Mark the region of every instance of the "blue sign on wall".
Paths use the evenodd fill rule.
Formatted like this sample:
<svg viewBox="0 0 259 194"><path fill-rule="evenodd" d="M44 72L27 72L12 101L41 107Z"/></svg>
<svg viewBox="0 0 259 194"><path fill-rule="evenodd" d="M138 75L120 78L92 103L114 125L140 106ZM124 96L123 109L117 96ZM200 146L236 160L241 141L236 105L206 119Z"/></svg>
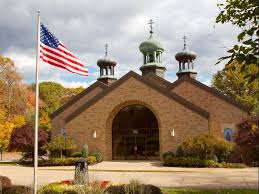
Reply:
<svg viewBox="0 0 259 194"><path fill-rule="evenodd" d="M233 130L229 128L225 128L224 131L224 139L228 141L233 142Z"/></svg>

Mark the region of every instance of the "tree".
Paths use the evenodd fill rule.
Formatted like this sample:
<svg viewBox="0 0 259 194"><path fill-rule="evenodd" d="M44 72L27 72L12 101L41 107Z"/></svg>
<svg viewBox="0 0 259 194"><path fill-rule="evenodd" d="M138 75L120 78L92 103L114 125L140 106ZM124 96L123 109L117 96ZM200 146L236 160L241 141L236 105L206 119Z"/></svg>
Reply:
<svg viewBox="0 0 259 194"><path fill-rule="evenodd" d="M242 66L238 62L234 61L230 64L225 66L224 70L219 71L213 76L212 85L215 88L224 94L249 107L251 111L251 113L258 114L259 112L259 107L258 103L259 95L259 82L255 80L250 82L246 79L246 74L248 73L242 72L240 70ZM248 71L252 72L257 68L256 65L250 65Z"/></svg>
<svg viewBox="0 0 259 194"><path fill-rule="evenodd" d="M229 59L228 64L235 60L241 64L241 72L245 71L251 64L255 64L257 67L256 71L251 72L245 76L251 81L255 80L259 80L259 20L259 5L258 0L226 0L226 4L218 4L220 12L216 19L216 23L220 23L224 24L229 22L241 29L241 33L237 36L238 44L235 45L227 51L230 55L220 58L219 62L225 59Z"/></svg>
<svg viewBox="0 0 259 194"><path fill-rule="evenodd" d="M17 72L15 68L14 63L11 59L4 57L0 56L0 92L2 101L1 103L7 111L7 119L9 119L10 118L12 113L20 112L22 110L20 109L25 110L26 102L24 98L23 97L22 92L24 92L24 86L21 81L22 80L21 75Z"/></svg>
<svg viewBox="0 0 259 194"><path fill-rule="evenodd" d="M52 139L45 147L45 149L46 149L52 152L55 151L60 151L60 156L62 159L63 155L63 150L67 150L72 149L76 146L73 143L72 139L62 136L57 136L53 138Z"/></svg>
<svg viewBox="0 0 259 194"><path fill-rule="evenodd" d="M239 154L242 154L242 152L245 152L244 155L248 156L241 159L245 160L247 160L243 162L252 162L259 161L259 127L258 125L259 121L259 117L253 116L255 117L251 117L237 125L238 130L236 134L235 135L235 142L241 149L241 153Z"/></svg>
<svg viewBox="0 0 259 194"><path fill-rule="evenodd" d="M6 150L8 146L13 129L17 127L22 127L25 123L25 119L24 117L20 115L16 115L12 120L7 120L6 118L6 114L4 111L0 110L0 147L1 161L2 159L2 152Z"/></svg>
<svg viewBox="0 0 259 194"><path fill-rule="evenodd" d="M15 128L12 133L9 145L9 150L14 151L12 150L20 151L25 153L31 158L33 158L34 148L34 128L28 123L24 125L25 126ZM43 147L46 143L47 144L48 135L47 134L43 129L39 128L38 131L38 142L39 148Z"/></svg>

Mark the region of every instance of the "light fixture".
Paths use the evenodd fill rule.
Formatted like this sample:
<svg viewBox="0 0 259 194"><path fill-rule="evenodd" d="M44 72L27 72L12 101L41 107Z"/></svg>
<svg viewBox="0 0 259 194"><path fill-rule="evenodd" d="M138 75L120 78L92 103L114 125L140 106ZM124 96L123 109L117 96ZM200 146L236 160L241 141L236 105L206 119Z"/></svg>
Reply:
<svg viewBox="0 0 259 194"><path fill-rule="evenodd" d="M97 132L95 130L93 133L93 138L96 138L97 136Z"/></svg>
<svg viewBox="0 0 259 194"><path fill-rule="evenodd" d="M175 136L175 132L173 128L171 131L171 136L174 137Z"/></svg>

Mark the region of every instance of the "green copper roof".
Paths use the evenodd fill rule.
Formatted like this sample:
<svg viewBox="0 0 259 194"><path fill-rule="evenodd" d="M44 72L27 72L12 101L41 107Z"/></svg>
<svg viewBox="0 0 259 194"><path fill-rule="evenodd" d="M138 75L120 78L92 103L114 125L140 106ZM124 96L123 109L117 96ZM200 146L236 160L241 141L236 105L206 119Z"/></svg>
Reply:
<svg viewBox="0 0 259 194"><path fill-rule="evenodd" d="M159 39L156 38L153 34L152 32L150 36L147 41L145 41L140 44L139 49L142 53L150 52L155 51L159 51L157 50L164 51L163 45L162 44Z"/></svg>

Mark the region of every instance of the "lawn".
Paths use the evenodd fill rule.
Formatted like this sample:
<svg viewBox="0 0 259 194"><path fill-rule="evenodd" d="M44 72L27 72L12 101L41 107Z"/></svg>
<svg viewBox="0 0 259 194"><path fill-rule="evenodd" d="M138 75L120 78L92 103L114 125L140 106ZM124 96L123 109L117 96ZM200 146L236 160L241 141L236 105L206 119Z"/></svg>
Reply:
<svg viewBox="0 0 259 194"><path fill-rule="evenodd" d="M166 194L257 194L259 193L258 190L252 189L188 189L170 188L162 188L163 193Z"/></svg>

